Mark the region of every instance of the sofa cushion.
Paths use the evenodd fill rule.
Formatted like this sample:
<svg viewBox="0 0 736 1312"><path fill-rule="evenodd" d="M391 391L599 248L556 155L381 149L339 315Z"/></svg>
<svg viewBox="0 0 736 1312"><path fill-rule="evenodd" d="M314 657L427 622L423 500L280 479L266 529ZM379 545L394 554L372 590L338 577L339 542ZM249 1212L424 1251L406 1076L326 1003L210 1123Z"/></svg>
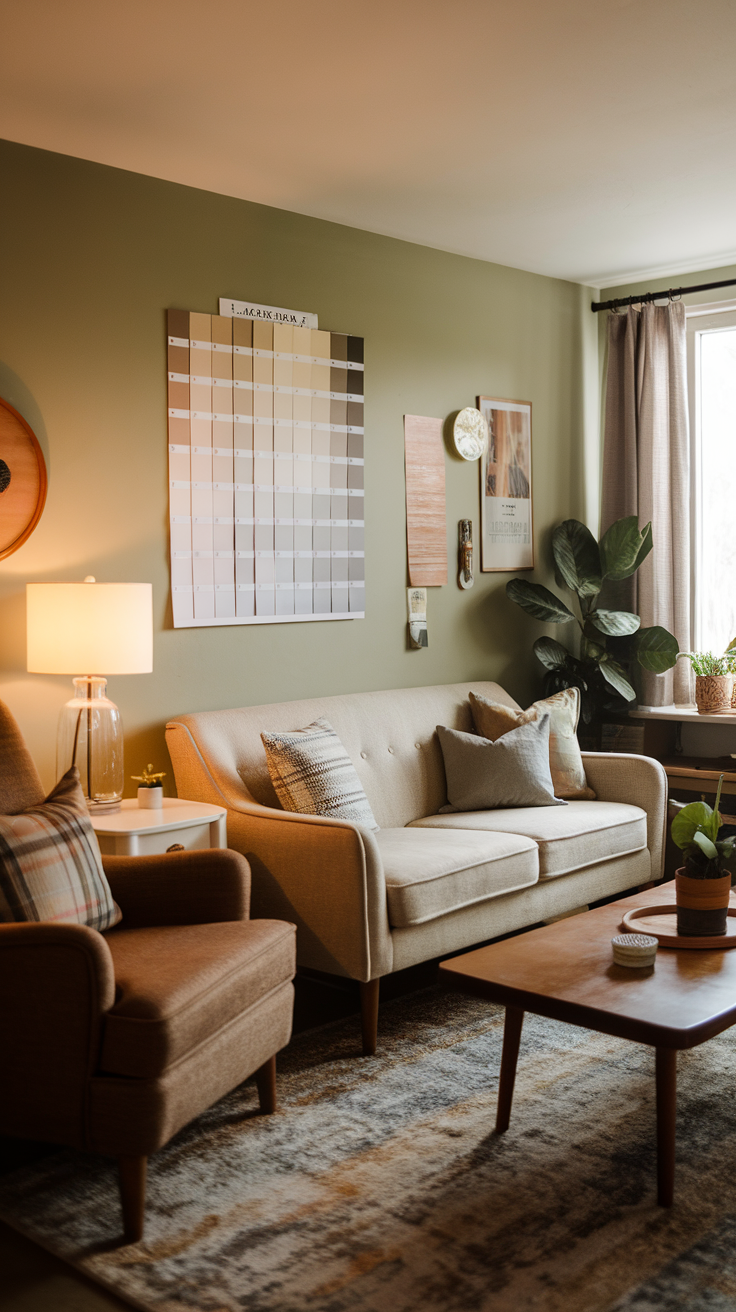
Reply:
<svg viewBox="0 0 736 1312"><path fill-rule="evenodd" d="M244 1011L294 976L295 966L295 926L281 921L258 920L169 927L122 928L106 935L115 968L116 1002L105 1019L100 1067L103 1072L132 1077L155 1078Z"/></svg>
<svg viewBox="0 0 736 1312"><path fill-rule="evenodd" d="M419 828L383 829L375 835L385 871L389 922L395 928L421 924L454 911L536 883L538 876L537 847L533 840L512 834L437 829L431 833Z"/></svg>
<svg viewBox="0 0 736 1312"><path fill-rule="evenodd" d="M609 858L641 850L647 846L647 817L643 810L634 805L599 801L570 801L565 808L537 807L431 816L412 822L411 826L436 831L451 829L454 834L470 830L522 836L535 841L539 850L539 879L558 877Z"/></svg>

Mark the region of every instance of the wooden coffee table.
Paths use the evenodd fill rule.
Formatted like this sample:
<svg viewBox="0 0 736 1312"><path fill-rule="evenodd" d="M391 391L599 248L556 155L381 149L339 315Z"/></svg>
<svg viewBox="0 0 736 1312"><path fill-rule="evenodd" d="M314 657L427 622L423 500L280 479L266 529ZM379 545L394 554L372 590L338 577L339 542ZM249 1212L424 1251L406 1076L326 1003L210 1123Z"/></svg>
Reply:
<svg viewBox="0 0 736 1312"><path fill-rule="evenodd" d="M695 1047L736 1024L736 950L681 950L659 947L654 968L632 969L614 964L610 939L621 930L621 918L628 908L675 901L673 882L445 961L440 966L441 977L449 986L505 1005L506 1011L497 1107L496 1132L503 1133L509 1124L520 1038L525 1011L655 1047L656 1055L658 1203L671 1207L674 1194L677 1051Z"/></svg>

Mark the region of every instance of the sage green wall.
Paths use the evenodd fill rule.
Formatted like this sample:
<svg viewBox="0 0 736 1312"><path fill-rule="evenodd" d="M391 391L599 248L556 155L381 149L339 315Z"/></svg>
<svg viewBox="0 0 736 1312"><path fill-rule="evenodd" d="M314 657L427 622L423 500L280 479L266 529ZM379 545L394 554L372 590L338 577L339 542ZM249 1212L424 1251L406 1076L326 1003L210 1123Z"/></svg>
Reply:
<svg viewBox="0 0 736 1312"><path fill-rule="evenodd" d="M162 729L169 714L348 691L495 677L522 701L536 690L539 675L529 647L540 629L504 597L505 575L478 575L475 589L463 594L455 584L457 520L470 515L479 538L478 468L446 453L449 583L429 593L429 650L407 649L405 605L406 568L402 414L408 412L447 417L482 393L532 401L536 579L548 581L548 532L562 517L596 515L597 433L584 444L584 423L595 423L597 349L589 289L11 143L0 143L4 203L0 247L0 394L19 409L37 433L47 455L50 491L41 524L23 548L0 563L0 694L16 713L47 784L54 780L55 717L71 686L67 680L25 673L25 582L40 579L148 580L154 584L154 674L111 679L110 692L121 708L126 730L126 775L150 760L160 769L168 765ZM220 294L318 312L321 327L363 335L366 343L367 618L363 621L172 630L168 586L165 342L165 307L215 312Z"/></svg>

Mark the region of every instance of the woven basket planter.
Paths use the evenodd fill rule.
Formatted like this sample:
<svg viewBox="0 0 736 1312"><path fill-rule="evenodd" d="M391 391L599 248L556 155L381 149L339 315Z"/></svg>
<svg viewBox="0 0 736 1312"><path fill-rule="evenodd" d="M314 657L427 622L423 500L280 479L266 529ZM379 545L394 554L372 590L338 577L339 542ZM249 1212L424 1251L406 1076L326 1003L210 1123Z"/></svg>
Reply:
<svg viewBox="0 0 736 1312"><path fill-rule="evenodd" d="M700 936L725 934L731 886L731 876L729 872L718 878L699 879L688 876L684 867L676 870L677 933L684 936Z"/></svg>
<svg viewBox="0 0 736 1312"><path fill-rule="evenodd" d="M713 714L730 713L732 706L733 685L734 681L732 674L717 676L696 676L695 685L695 696L697 709L700 714Z"/></svg>

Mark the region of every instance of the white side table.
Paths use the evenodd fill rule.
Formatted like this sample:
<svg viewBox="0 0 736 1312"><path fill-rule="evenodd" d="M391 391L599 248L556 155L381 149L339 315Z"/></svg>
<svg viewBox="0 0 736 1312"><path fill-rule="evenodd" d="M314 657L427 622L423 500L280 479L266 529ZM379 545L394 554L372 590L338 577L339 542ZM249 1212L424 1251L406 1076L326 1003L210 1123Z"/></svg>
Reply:
<svg viewBox="0 0 736 1312"><path fill-rule="evenodd" d="M139 807L137 799L123 799L120 811L91 817L102 855L140 856L164 853L179 844L187 850L227 847L226 821L227 809L208 804L164 796L162 809L146 809Z"/></svg>

